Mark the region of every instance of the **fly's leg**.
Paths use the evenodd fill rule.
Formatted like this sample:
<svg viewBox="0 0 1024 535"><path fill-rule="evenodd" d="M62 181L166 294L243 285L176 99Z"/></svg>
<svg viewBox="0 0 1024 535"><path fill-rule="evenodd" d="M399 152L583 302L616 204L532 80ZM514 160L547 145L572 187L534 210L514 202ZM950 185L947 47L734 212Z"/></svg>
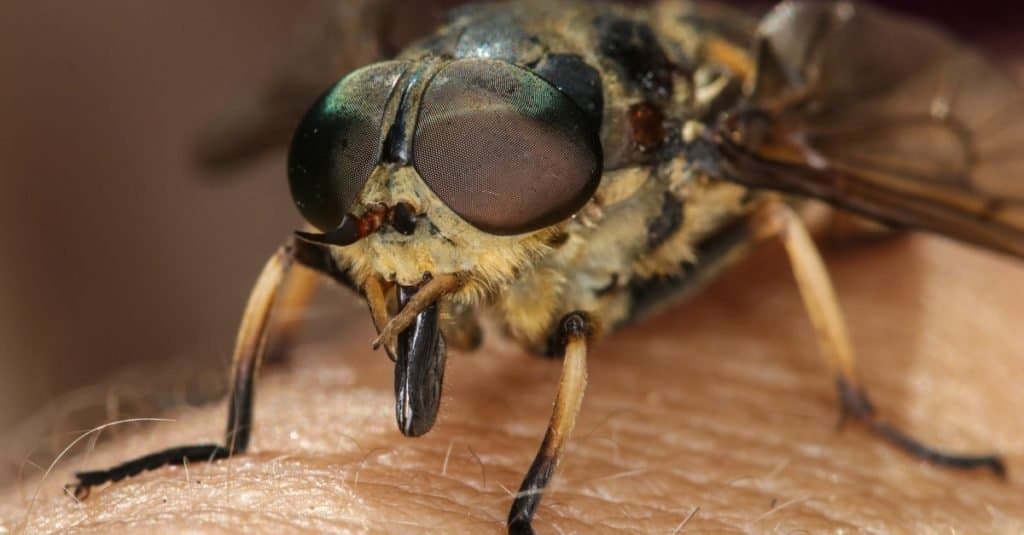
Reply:
<svg viewBox="0 0 1024 535"><path fill-rule="evenodd" d="M561 322L559 327L564 353L563 368L551 418L542 444L517 493L508 518L509 534L533 533L531 523L546 486L552 477L564 451L565 446L574 427L581 404L586 384L587 373L586 369L587 341L591 328L589 320L584 313L575 312L567 315Z"/></svg>
<svg viewBox="0 0 1024 535"><path fill-rule="evenodd" d="M359 288L346 272L338 268L330 252L322 246L299 240L292 240L291 253L296 261L285 274L270 328L273 334L268 343L263 360L269 363L286 362L288 353L297 339L306 312L318 286L325 275L339 284L359 294Z"/></svg>
<svg viewBox="0 0 1024 535"><path fill-rule="evenodd" d="M987 468L1000 477L1005 477L1005 465L1000 457L993 455L959 455L941 452L914 439L895 427L877 418L874 408L858 378L855 357L832 285L821 257L805 226L797 215L786 204L774 199L759 206L752 219L758 238L778 237L783 243L790 260L794 275L807 311L817 333L822 351L836 380L842 421L852 420L863 424L866 429L914 457L942 466L964 469Z"/></svg>
<svg viewBox="0 0 1024 535"><path fill-rule="evenodd" d="M318 272L300 264L292 266L284 280L279 301L274 314L272 330L274 335L268 342L265 359L266 363L282 363L287 361L289 353L299 335L304 316L314 295L321 277Z"/></svg>
<svg viewBox="0 0 1024 535"><path fill-rule="evenodd" d="M419 436L429 431L435 423L440 404L446 360L446 341L439 331L439 305L435 303L425 307L413 317L408 326L402 328L392 342L382 344L390 359L395 362L396 419L400 430L407 436ZM361 292L368 305L372 321L379 335L413 300L422 297L419 287L397 287L376 277L369 277L364 281ZM332 278L339 283L354 289L358 288L345 271L337 267L330 252L319 245L299 239L296 243L296 258L300 263ZM389 309L389 293L392 289L395 308L394 317Z"/></svg>
<svg viewBox="0 0 1024 535"><path fill-rule="evenodd" d="M289 249L282 247L270 258L264 267L250 295L238 334L232 362L230 404L225 441L225 445L213 444L196 445L172 448L144 456L105 470L82 472L75 474L78 481L73 487L74 495L80 499L86 499L92 486L116 481L167 465L179 465L188 462L202 462L225 458L236 453L244 452L248 444L252 417L252 402L254 378L266 342L267 326L271 311L284 278L291 264L291 255Z"/></svg>
<svg viewBox="0 0 1024 535"><path fill-rule="evenodd" d="M471 307L459 304L449 304L442 311L441 331L448 346L461 351L473 351L481 345L483 340L483 333L480 325L475 316L476 310Z"/></svg>
<svg viewBox="0 0 1024 535"><path fill-rule="evenodd" d="M276 302L282 300L282 289L292 272L293 261L332 278L341 283L353 286L347 274L337 268L327 251L297 240L292 244L281 247L266 263L249 297L238 333L232 363L230 381L229 412L224 444L206 444L177 447L144 456L105 470L82 472L75 474L78 481L70 486L78 499L85 499L92 487L116 481L168 465L180 465L186 462L207 462L246 452L251 432L254 387L255 377L266 348L271 318Z"/></svg>

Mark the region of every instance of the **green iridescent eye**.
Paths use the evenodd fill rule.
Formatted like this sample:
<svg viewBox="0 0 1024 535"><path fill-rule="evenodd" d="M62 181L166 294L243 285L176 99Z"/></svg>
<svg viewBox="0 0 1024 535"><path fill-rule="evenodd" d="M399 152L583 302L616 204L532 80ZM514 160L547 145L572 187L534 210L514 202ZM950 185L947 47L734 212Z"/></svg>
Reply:
<svg viewBox="0 0 1024 535"><path fill-rule="evenodd" d="M368 66L351 73L321 96L301 121L293 138L288 159L289 185L294 202L307 221L325 231L336 227L359 193L379 160L381 128L387 102L400 76L409 65L405 62L386 62Z"/></svg>
<svg viewBox="0 0 1024 535"><path fill-rule="evenodd" d="M575 102L541 77L528 70L500 60L465 59L455 61L441 69L432 79L423 97L413 145L413 163L418 173L439 198L458 215L479 229L495 234L510 235L536 230L566 219L583 206L598 186L602 160L598 127Z"/></svg>

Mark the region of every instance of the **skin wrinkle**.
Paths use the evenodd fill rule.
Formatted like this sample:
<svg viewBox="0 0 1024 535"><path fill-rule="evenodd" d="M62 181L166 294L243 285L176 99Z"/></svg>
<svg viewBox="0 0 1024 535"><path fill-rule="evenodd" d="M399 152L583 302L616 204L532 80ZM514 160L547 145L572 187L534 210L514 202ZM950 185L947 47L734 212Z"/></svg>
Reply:
<svg viewBox="0 0 1024 535"><path fill-rule="evenodd" d="M836 433L837 405L780 247L767 247L696 299L608 337L593 349L590 386L576 435L539 511L536 524L541 533L586 532L594 521L611 533L672 532L696 506L702 508L682 532L798 531L948 532L950 528L1010 532L1024 528L1024 493L1019 477L1024 446L1017 417L1024 404L1014 393L1024 371L1011 320L1021 301L1022 271L1019 262L933 238L913 237L827 255L864 369L864 379L882 414L920 437L953 449L1000 451L1008 456L1011 480L1003 484L988 476L941 470L917 463L854 427ZM421 526L476 532L500 532L511 496L541 439L559 373L558 363L528 356L491 333L478 354L452 353L438 426L424 438L406 439L394 428L391 365L383 354L367 349L374 330L366 317L345 327L331 343L300 347L295 362L284 369L266 368L257 388L252 453L225 463L189 465L189 487L183 468L163 469L100 488L80 507L58 491L73 470L98 467L162 447L215 438L221 434L224 404L167 414L178 421L128 433L60 464L45 483L28 532L60 531L75 525L75 533L142 532L170 533L186 527L196 533L269 532L302 533L343 530L401 532ZM13 527L26 511L17 488L0 496L0 526ZM30 496L38 480L28 479L20 493ZM970 307L985 307L987 315L975 317ZM445 474L443 460L454 441Z"/></svg>

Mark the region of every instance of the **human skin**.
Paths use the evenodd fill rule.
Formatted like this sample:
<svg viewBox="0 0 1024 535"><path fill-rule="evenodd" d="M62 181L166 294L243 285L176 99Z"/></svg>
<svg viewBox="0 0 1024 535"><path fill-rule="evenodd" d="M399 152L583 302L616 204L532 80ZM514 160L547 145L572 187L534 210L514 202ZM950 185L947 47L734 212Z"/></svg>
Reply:
<svg viewBox="0 0 1024 535"><path fill-rule="evenodd" d="M1003 482L988 473L937 468L906 456L854 425L840 431L832 379L827 374L781 247L769 244L693 299L600 340L591 352L589 388L577 427L560 468L538 511L534 526L542 533L603 532L816 532L841 530L891 533L1016 532L1024 531L1024 421L1024 402L1017 385L1024 383L1024 334L1020 321L1024 299L1024 262L940 239L914 235L825 254L859 354L863 380L882 416L930 443L965 452L1003 453L1011 475ZM416 440L403 437L395 427L390 361L369 349L373 328L365 318L340 327L337 337L298 347L290 365L265 369L257 389L255 430L249 453L223 462L162 469L94 490L83 504L60 492L75 470L100 468L168 446L219 440L225 404L167 414L174 423L155 423L61 462L41 484L36 502L30 500L41 480L30 479L0 497L0 527L28 532L285 533L356 532L500 532L515 490L542 438L559 373L559 362L531 356L493 332L477 353L450 355L440 418L432 432ZM352 297L342 297L342 307L359 308Z"/></svg>

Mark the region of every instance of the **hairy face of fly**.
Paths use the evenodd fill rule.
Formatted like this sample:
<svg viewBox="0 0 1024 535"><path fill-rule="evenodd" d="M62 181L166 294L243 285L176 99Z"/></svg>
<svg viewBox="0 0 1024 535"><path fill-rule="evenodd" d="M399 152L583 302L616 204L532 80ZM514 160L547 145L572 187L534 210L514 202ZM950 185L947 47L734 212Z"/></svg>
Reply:
<svg viewBox="0 0 1024 535"><path fill-rule="evenodd" d="M341 80L318 101L298 126L289 157L289 179L294 201L307 220L325 234L306 236L332 247L335 256L359 284L371 277L405 286L416 286L431 276L456 275L462 282L452 298L466 302L477 301L518 276L548 250L547 241L592 196L601 176L601 149L596 125L573 101L535 73L505 61L477 59L435 60L420 62L385 62L360 69Z"/></svg>
<svg viewBox="0 0 1024 535"><path fill-rule="evenodd" d="M454 213L426 186L412 167L382 167L374 173L353 209L352 214L364 219L376 211L390 214L393 221L396 207L403 203L414 214L412 228L397 229L395 224L384 222L377 230L350 246L333 249L340 265L348 266L354 279L362 284L369 276L407 286L419 285L425 278L448 274L460 274L466 282L451 298L467 303L478 302L502 285L511 281L549 250L549 237L560 232L557 224L538 231L510 236L493 235L479 230Z"/></svg>

